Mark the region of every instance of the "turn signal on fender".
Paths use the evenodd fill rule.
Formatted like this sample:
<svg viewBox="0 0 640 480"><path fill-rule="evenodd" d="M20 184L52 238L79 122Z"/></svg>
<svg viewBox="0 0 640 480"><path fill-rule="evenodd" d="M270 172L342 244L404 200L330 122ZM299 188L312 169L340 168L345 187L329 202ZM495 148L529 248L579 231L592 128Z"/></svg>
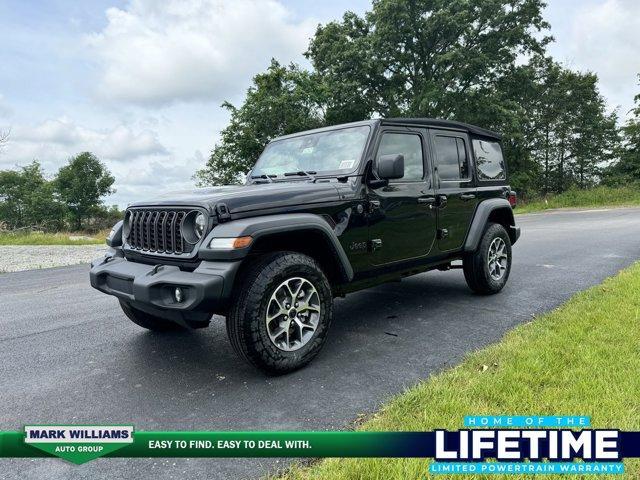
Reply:
<svg viewBox="0 0 640 480"><path fill-rule="evenodd" d="M226 238L213 238L208 246L212 249L239 249L247 247L252 243L252 236L242 236L244 237Z"/></svg>

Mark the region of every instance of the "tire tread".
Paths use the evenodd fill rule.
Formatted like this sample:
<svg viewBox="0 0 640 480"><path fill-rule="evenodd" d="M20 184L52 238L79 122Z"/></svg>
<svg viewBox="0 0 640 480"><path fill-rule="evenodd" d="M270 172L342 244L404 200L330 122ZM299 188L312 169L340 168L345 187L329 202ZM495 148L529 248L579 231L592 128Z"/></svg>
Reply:
<svg viewBox="0 0 640 480"><path fill-rule="evenodd" d="M237 293L232 302L226 321L228 337L235 352L246 361L257 368L271 374L281 374L300 368L308 363L317 355L323 344L331 321L331 292L328 281L318 263L310 257L296 252L279 251L266 254L258 258L254 264L242 273L238 281ZM325 290L323 309L328 309L325 319L318 327L320 331L312 341L300 350L305 352L301 355L296 352L284 352L265 344L269 339L264 339L261 332L262 310L265 295L274 278L289 270L293 271L297 268L315 272L320 286L314 283L323 303L321 289ZM329 300L325 299L328 293Z"/></svg>
<svg viewBox="0 0 640 480"><path fill-rule="evenodd" d="M496 223L487 223L479 244L475 252L468 254L463 260L463 270L466 282L470 289L479 294L488 295L497 293L503 288L507 281L510 273L511 265L511 243L508 234L503 225ZM508 266L504 276L501 280L497 281L490 277L486 268L485 262L485 258L492 240L499 236L503 239L507 247L508 257Z"/></svg>

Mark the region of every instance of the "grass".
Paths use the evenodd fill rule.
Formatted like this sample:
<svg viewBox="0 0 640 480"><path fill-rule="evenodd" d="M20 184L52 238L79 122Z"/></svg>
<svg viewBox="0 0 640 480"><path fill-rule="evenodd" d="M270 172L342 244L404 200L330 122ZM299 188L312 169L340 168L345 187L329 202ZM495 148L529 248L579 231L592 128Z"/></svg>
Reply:
<svg viewBox="0 0 640 480"><path fill-rule="evenodd" d="M581 190L573 189L557 195L550 195L544 199L538 199L528 202L520 202L514 213L528 213L558 208L591 208L621 206L629 206L640 205L640 188L637 186L615 187L617 188L601 186L587 190Z"/></svg>
<svg viewBox="0 0 640 480"><path fill-rule="evenodd" d="M370 431L430 431L436 428L461 429L464 415L533 414L591 415L593 428L609 427L624 430L640 430L640 298L640 262L599 285L576 295L560 308L512 330L499 343L469 355L461 365L436 375L393 399L359 429ZM295 465L283 475L286 480L313 479L414 479L428 477L428 459L327 459L309 466ZM626 478L640 478L640 460L625 460ZM496 476L439 475L435 478L515 478ZM572 478L563 474L562 479Z"/></svg>
<svg viewBox="0 0 640 480"><path fill-rule="evenodd" d="M104 244L109 231L102 231L93 235L81 233L49 233L27 232L0 232L0 245L81 245ZM87 237L78 239L70 239L71 236Z"/></svg>

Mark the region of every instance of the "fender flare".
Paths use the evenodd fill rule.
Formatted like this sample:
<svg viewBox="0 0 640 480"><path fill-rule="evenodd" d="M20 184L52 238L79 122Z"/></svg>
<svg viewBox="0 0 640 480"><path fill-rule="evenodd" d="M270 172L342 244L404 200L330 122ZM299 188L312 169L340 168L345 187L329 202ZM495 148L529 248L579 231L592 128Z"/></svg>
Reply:
<svg viewBox="0 0 640 480"><path fill-rule="evenodd" d="M109 235L106 239L106 243L108 246L113 248L122 247L123 243L123 229L124 221L120 219L113 227ZM113 235L110 234L113 232Z"/></svg>
<svg viewBox="0 0 640 480"><path fill-rule="evenodd" d="M464 252L472 252L476 250L478 246L488 220L492 212L499 210L504 210L508 218L509 226L507 230L512 244L516 242L520 235L520 229L516 225L512 207L506 199L500 198L492 198L480 202L476 209L464 246Z"/></svg>
<svg viewBox="0 0 640 480"><path fill-rule="evenodd" d="M206 260L240 260L248 255L256 240L262 237L274 234L306 230L311 230L321 233L333 250L341 266L346 281L351 281L354 276L353 268L336 234L327 222L318 215L307 213L284 214L270 215L240 219L227 222L215 226L202 243L197 254L200 258ZM207 247L213 238L232 238L250 235L254 240L251 245L243 249L227 250L214 250Z"/></svg>

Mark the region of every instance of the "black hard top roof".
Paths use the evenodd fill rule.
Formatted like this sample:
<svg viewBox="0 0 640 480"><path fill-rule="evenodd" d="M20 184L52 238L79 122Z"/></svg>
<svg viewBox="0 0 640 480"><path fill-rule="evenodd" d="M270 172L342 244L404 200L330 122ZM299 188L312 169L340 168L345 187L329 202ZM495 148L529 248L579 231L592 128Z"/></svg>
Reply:
<svg viewBox="0 0 640 480"><path fill-rule="evenodd" d="M501 135L495 132L469 124L461 122L441 119L423 118L389 118L380 120L382 125L413 125L437 127L463 130L475 135L501 140Z"/></svg>
<svg viewBox="0 0 640 480"><path fill-rule="evenodd" d="M461 122L440 119L422 118L387 118L383 119L373 119L330 126L286 135L272 139L274 141L314 133L332 130L340 128L344 128L360 126L372 126L376 124L387 125L410 126L419 126L443 128L466 131L471 134L483 137L499 140L501 139L501 135L492 131L479 127Z"/></svg>

